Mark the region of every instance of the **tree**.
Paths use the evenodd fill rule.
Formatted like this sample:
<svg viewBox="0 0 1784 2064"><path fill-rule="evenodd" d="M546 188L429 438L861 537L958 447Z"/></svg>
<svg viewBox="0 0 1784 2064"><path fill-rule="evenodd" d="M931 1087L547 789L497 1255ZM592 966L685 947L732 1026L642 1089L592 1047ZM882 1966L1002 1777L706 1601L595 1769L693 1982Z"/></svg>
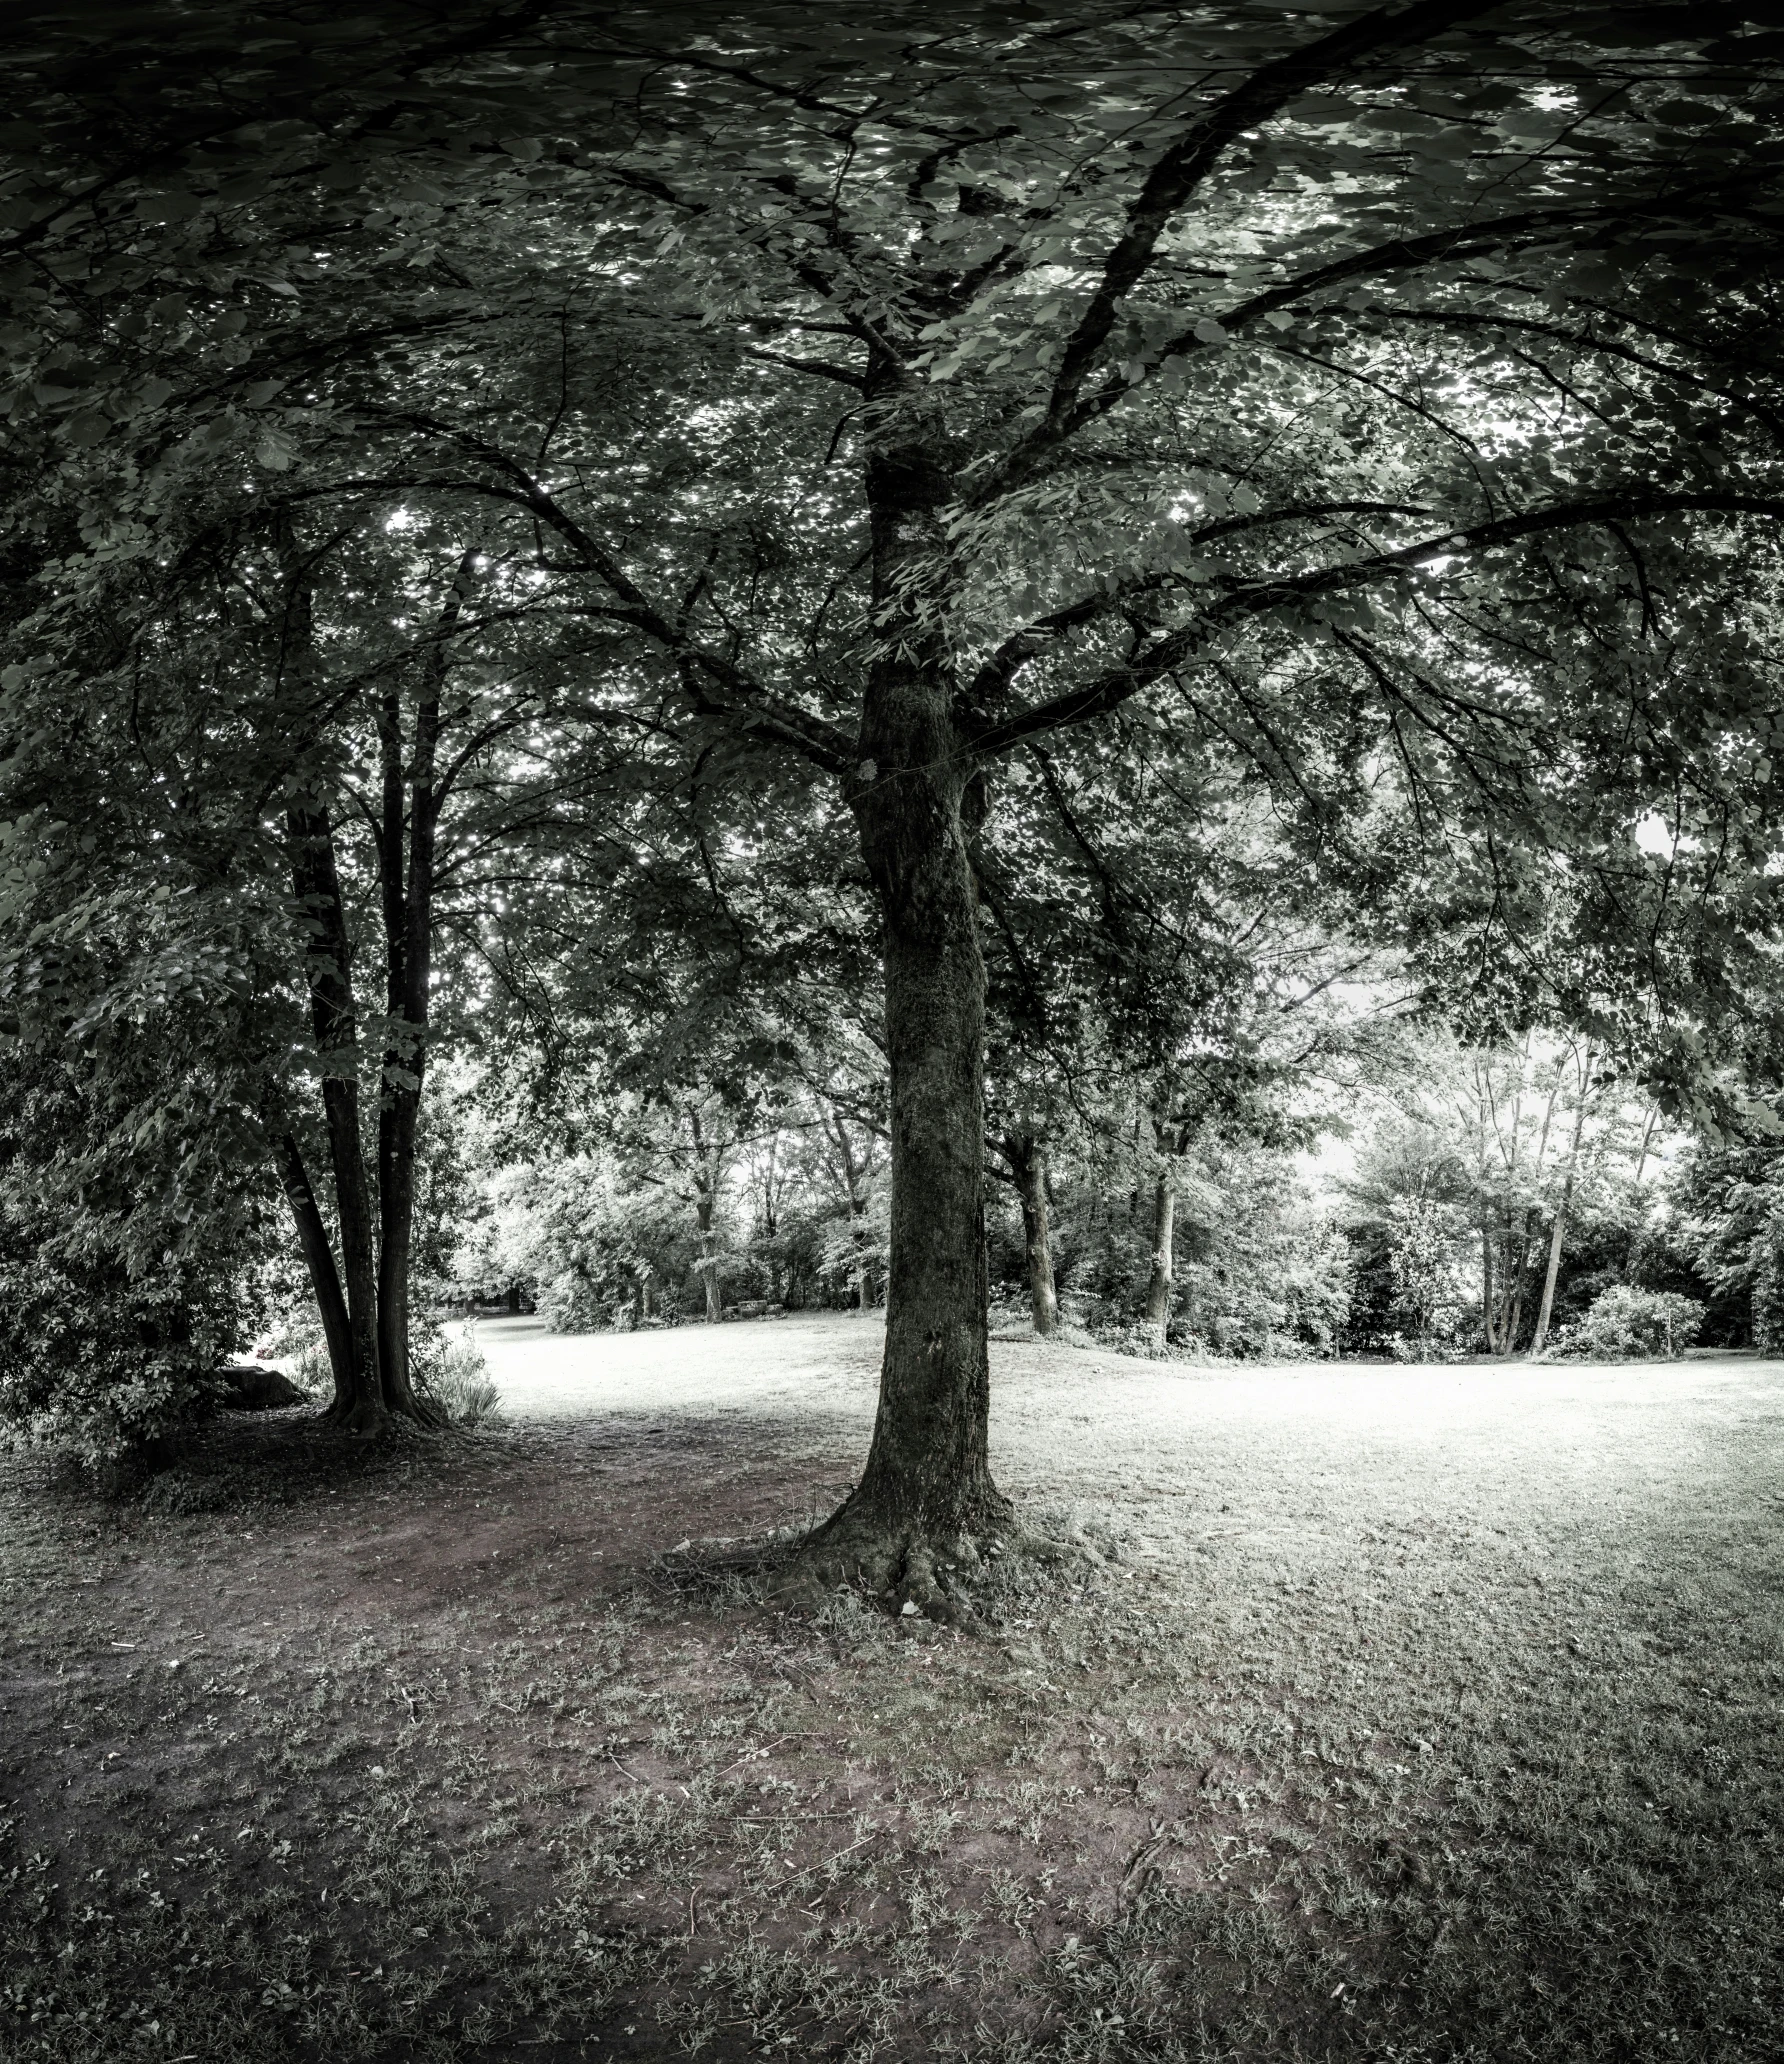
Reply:
<svg viewBox="0 0 1784 2064"><path fill-rule="evenodd" d="M1554 1208L1546 1270L1530 1351L1532 1360L1541 1356L1547 1341L1568 1218L1579 1167L1581 1140L1590 1099L1592 1048L1588 1040L1578 1058L1579 1082L1574 1118L1561 1191Z"/></svg>
<svg viewBox="0 0 1784 2064"><path fill-rule="evenodd" d="M429 1411L411 1381L409 1339L419 1116L435 1008L436 943L442 924L453 930L460 976L492 850L505 868L557 868L568 825L579 848L644 803L644 783L580 686L564 694L566 653L539 639L517 654L510 632L525 608L510 575L458 539L448 545L414 508L322 533L287 510L262 517L248 479L227 469L201 491L168 496L156 550L97 560L18 624L36 659L12 679L11 712L22 739L0 776L20 846L35 849L34 933L12 972L29 987L101 878L153 897L192 891L259 912L254 979L267 993L254 1027L260 1046L233 1063L260 1073L253 1161L278 1173L314 1291L335 1378L333 1416L356 1433ZM66 865L53 859L80 821L104 822L107 844ZM331 1179L325 1205L312 1178L314 1117L319 1114ZM613 805L592 824L578 814L599 793Z"/></svg>
<svg viewBox="0 0 1784 2064"><path fill-rule="evenodd" d="M1405 1314L1417 1314L1419 1302L1401 1295L1399 1251L1416 1232L1415 1248L1442 1250L1430 1267L1453 1281L1469 1275L1479 1287L1472 1298L1446 1295L1489 1353L1540 1353L1557 1312L1575 1318L1598 1289L1628 1279L1657 1215L1653 1187L1642 1182L1655 1141L1654 1106L1607 1066L1590 1040L1533 1029L1514 1047L1466 1047L1444 1031L1426 1027L1407 1043L1397 1081L1375 1087L1355 1170L1347 1183L1355 1233L1369 1266L1383 1263Z"/></svg>
<svg viewBox="0 0 1784 2064"><path fill-rule="evenodd" d="M319 211L316 149L376 206L332 209L321 294L445 252L493 262L469 309L435 303L398 343L328 341L330 493L370 491L344 458L366 423L413 438L403 472L498 505L565 602L609 623L707 731L817 768L851 815L883 928L893 1196L887 1346L874 1439L858 1490L811 1545L815 1580L856 1569L940 1611L934 1555L1011 1524L987 1457L983 1152L984 972L973 848L1002 765L1145 694L1181 697L1291 788L1343 793L1395 755L1420 811L1514 808L1518 839L1570 845L1565 791L1604 782L1593 830L1653 793L1654 763L1707 760L1642 645L1721 550L1762 553L1776 498L1770 332L1773 58L1732 9L1646 15L1418 0L1302 19L1259 7L1039 24L997 5L949 19L907 5L815 38L753 9L638 16L576 6L381 31L344 61L306 38L315 67L295 101L256 57L213 63L217 16L185 15L169 45L178 112L142 114L68 222L75 166L52 140L27 208L36 355L68 300L52 260L105 239L123 204L206 224L237 205L199 143L275 106L294 128L251 141L254 219L309 227ZM607 462L571 320L677 371L623 484ZM467 411L447 336L500 304L478 360L512 362ZM1659 740L1649 764L1564 750L1616 733L1605 680ZM1718 684L1727 733L1763 753L1771 720L1735 665ZM86 378L67 435L104 445L106 383ZM32 62L77 96L78 24ZM1762 876L1751 818L1737 843L1747 880Z"/></svg>
<svg viewBox="0 0 1784 2064"><path fill-rule="evenodd" d="M1415 1196L1394 1198L1390 1206L1393 1237L1388 1260L1396 1307L1412 1324L1418 1359L1429 1359L1434 1322L1449 1290L1450 1260L1457 1232L1455 1208L1437 1198Z"/></svg>

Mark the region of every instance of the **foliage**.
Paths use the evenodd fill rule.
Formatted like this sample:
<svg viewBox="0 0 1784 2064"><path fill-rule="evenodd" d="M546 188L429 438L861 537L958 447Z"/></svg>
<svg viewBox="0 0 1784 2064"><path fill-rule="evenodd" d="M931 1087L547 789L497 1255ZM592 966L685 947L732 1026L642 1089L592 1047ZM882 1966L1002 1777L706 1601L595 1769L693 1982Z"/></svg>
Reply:
<svg viewBox="0 0 1784 2064"><path fill-rule="evenodd" d="M1434 1198L1418 1196L1394 1197L1389 1206L1390 1241L1388 1265L1396 1310L1409 1324L1423 1359L1441 1312L1457 1308L1455 1256L1465 1226L1457 1206Z"/></svg>
<svg viewBox="0 0 1784 2064"><path fill-rule="evenodd" d="M659 1127L648 1169L611 1134L596 1198L494 1196L474 1268L527 1276L573 1322L740 1269L791 1278L838 1199L746 1220L727 1172L771 1091L802 1083L812 968L864 981L870 906L900 923L942 908L925 868L945 857L993 941L993 1115L1148 1122L1143 1152L1185 1158L1216 1134L1278 1150L1311 1121L1276 1092L1311 1050L1271 1038L1260 909L1398 946L1426 1004L1468 1019L1479 1103L1451 1174L1482 1240L1482 1335L1509 1351L1532 1320L1543 1232L1574 1188L1543 1144L1568 1107L1557 1058L1515 1044L1539 1018L1583 1034L1678 1110L1704 1095L1717 1031L1767 992L1780 925L1776 521L1780 512L1778 48L1726 10L1227 5L1044 21L1009 3L962 6L942 33L914 0L815 33L785 8L391 10L343 23L199 3L32 19L9 75L38 105L4 134L7 599L0 627L0 817L18 860L19 992L55 990L78 1019L110 978L79 944L97 904L228 890L260 1009L229 1028L253 1125L294 1126L314 1159L316 1092L330 1099L342 1250L369 1179L348 1103L376 1103L386 1313L443 1261L451 1172L415 1257L396 1175L429 1041L527 1027L546 1099L595 1051L651 1110L714 1120L690 1145ZM1196 1337L1319 1337L1341 1307L1335 1249L1310 1223L1188 1199L1182 1324ZM405 836L439 815L440 1026L427 1018L427 952L402 953ZM1131 1316L1136 1257L1088 1205L1061 1226L1087 1253L1083 1294ZM1608 1226L1617 1128L1594 1102L1576 1224ZM769 1063L726 1014L777 998ZM1393 1222L1352 1229L1390 1299ZM840 1187L858 1266L870 1192L851 1168ZM1747 1256L1769 1334L1777 1243ZM292 860L325 849L339 888L323 897ZM387 982L347 951L383 927ZM947 1249L979 1238L971 1180ZM953 1115L976 1100L976 1016ZM1085 1088L1099 1040L1128 1078ZM557 1142L527 1139L510 1158L548 1172ZM889 862L907 816L930 844ZM352 1302L372 1301L362 1229Z"/></svg>
<svg viewBox="0 0 1784 2064"><path fill-rule="evenodd" d="M1514 1352L1531 1341L1556 1215L1564 1212L1555 1310L1563 1322L1578 1315L1606 1283L1627 1278L1641 1242L1660 1221L1657 1113L1651 1101L1609 1073L1581 1083L1581 1044L1534 1029L1513 1047L1472 1047L1430 1028L1407 1045L1394 1087L1376 1091L1354 1119L1355 1165L1345 1183L1347 1222L1370 1293L1360 1300L1350 1343L1359 1348L1387 1347L1397 1304L1403 1318L1421 1309L1449 1313L1443 1332L1499 1352ZM1427 1285L1411 1300L1396 1270L1410 1267ZM1396 1260L1416 1226L1417 1262Z"/></svg>
<svg viewBox="0 0 1784 2064"><path fill-rule="evenodd" d="M1743 1098L1739 1123L1688 1144L1667 1184L1668 1218L1638 1256L1634 1279L1647 1287L1689 1294L1706 1302L1706 1337L1719 1344L1739 1345L1751 1341L1769 1353L1777 1353L1775 1284L1784 1187L1780 1182L1777 1120L1769 1102Z"/></svg>
<svg viewBox="0 0 1784 2064"><path fill-rule="evenodd" d="M418 1329L415 1375L417 1388L448 1424L469 1429L504 1424L498 1388L476 1339L474 1320L455 1331L434 1327Z"/></svg>
<svg viewBox="0 0 1784 2064"><path fill-rule="evenodd" d="M154 1451L219 1408L227 1396L218 1365L240 1344L245 1318L242 1275L175 1262L134 1280L115 1255L99 1254L84 1261L58 1258L45 1228L7 1216L0 1224L0 1301L0 1433L56 1446L94 1469Z"/></svg>
<svg viewBox="0 0 1784 2064"><path fill-rule="evenodd" d="M1697 1299L1618 1284L1602 1292L1580 1320L1557 1335L1545 1356L1561 1359L1631 1360L1677 1359L1696 1336L1703 1320L1704 1307Z"/></svg>
<svg viewBox="0 0 1784 2064"><path fill-rule="evenodd" d="M58 987L21 976L21 955L0 956L12 1017L11 1037L0 1036L0 1064L11 1071L9 1103L0 1124L0 1430L62 1447L95 1467L155 1448L216 1410L225 1396L218 1365L252 1338L264 1313L263 1267L274 1225L261 1169L239 1160L240 1143L253 1137L254 1073L241 1067L227 1040L240 1000L226 955L215 965L156 907L117 934L98 921L79 948L105 967L82 1017L61 1016ZM56 952L37 943L35 961L55 972Z"/></svg>
<svg viewBox="0 0 1784 2064"><path fill-rule="evenodd" d="M634 1312L642 1316L645 1286L655 1286L657 1306L678 1311L697 1255L694 1227L673 1194L657 1186L636 1190L625 1184L610 1158L579 1155L544 1163L520 1162L489 1172L485 1185L485 1214L475 1222L454 1260L454 1276L462 1291L488 1293L514 1283L524 1286L553 1330L574 1331L631 1321Z"/></svg>
<svg viewBox="0 0 1784 2064"><path fill-rule="evenodd" d="M1240 1139L1207 1139L1177 1161L1176 1296L1166 1330L1166 1345L1192 1355L1267 1358L1330 1351L1350 1298L1350 1255L1330 1211L1312 1197L1288 1153ZM1062 1312L1097 1338L1130 1351L1154 1352L1158 1339L1137 1323L1152 1252L1149 1184L1138 1180L1123 1192L1114 1188L1109 1167L1089 1158L1058 1169L1054 1230ZM1012 1302L1025 1296L1025 1256L1019 1216L1008 1207L992 1221L992 1280Z"/></svg>

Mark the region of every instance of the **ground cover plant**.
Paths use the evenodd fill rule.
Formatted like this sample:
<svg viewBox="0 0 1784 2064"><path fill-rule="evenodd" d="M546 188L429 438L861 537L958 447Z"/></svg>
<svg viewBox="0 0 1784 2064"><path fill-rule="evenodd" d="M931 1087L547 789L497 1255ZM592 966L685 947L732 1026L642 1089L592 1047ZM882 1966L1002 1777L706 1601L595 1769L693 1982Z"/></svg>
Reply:
<svg viewBox="0 0 1784 2064"><path fill-rule="evenodd" d="M872 1320L833 1318L552 1342L525 1321L482 1328L515 1423L474 1437L424 1433L368 1450L286 1413L239 1417L132 1501L103 1503L26 1457L5 1465L0 2050L44 2061L568 2057L1104 2059L1758 2059L1774 2054L1784 1942L1779 1732L1783 1371L1768 1362L1203 1371L1034 1344L994 1347L993 1432L1005 1478L1083 1557L1069 1583L1013 1566L982 1637L886 1614L847 1590L806 1616L765 1600L744 1541L821 1514L858 1464L879 1344Z"/></svg>

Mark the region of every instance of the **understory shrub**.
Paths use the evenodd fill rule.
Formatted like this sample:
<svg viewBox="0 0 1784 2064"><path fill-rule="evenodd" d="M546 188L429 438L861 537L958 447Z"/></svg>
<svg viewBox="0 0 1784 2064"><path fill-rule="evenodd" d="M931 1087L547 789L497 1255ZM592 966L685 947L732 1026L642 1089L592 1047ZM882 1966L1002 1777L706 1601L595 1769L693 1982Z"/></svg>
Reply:
<svg viewBox="0 0 1784 2064"><path fill-rule="evenodd" d="M441 1411L450 1425L471 1428L503 1424L499 1388L489 1374L487 1363L477 1342L473 1325L455 1336L440 1330L417 1330L411 1346L411 1367L415 1386L423 1398Z"/></svg>
<svg viewBox="0 0 1784 2064"><path fill-rule="evenodd" d="M215 1412L229 1394L218 1367L240 1343L243 1325L237 1287L175 1262L134 1279L109 1256L80 1267L58 1262L40 1252L28 1258L10 1252L0 1259L0 1426L14 1439L57 1446L95 1469L144 1451Z"/></svg>
<svg viewBox="0 0 1784 2064"><path fill-rule="evenodd" d="M1601 1292L1581 1320L1557 1334L1547 1350L1544 1359L1654 1360L1678 1358L1694 1339L1703 1322L1705 1309L1701 1301L1679 1294L1618 1285Z"/></svg>
<svg viewBox="0 0 1784 2064"><path fill-rule="evenodd" d="M96 1472L147 1454L218 1410L230 1395L219 1366L252 1338L265 1311L261 1264L266 1243L262 1202L229 1159L140 1118L115 1077L97 1087L58 1056L26 1069L0 1141L0 1438L54 1446Z"/></svg>

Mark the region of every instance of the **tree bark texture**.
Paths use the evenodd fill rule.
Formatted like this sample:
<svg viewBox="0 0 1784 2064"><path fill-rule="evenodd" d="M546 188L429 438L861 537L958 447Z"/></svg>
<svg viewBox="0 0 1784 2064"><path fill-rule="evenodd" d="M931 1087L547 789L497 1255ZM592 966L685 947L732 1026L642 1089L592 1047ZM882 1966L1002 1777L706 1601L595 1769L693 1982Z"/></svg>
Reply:
<svg viewBox="0 0 1784 2064"><path fill-rule="evenodd" d="M976 771L955 721L951 670L943 639L919 599L945 549L939 514L951 491L935 435L919 421L881 432L868 464L875 616L883 628L864 697L859 764L847 788L882 920L890 1091L891 1229L886 1341L874 1432L861 1483L814 1540L881 1583L902 1580L914 1596L934 1595L929 1557L1008 1524L1009 1506L992 1482L988 1454L987 1270L985 1252L983 1062L985 984L966 807Z"/></svg>
<svg viewBox="0 0 1784 2064"><path fill-rule="evenodd" d="M1025 1248L1034 1330L1039 1337L1051 1337L1058 1328L1058 1307L1050 1243L1050 1218L1047 1188L1047 1154L1045 1138L1035 1133L1012 1134L1004 1143L1004 1153L1014 1175L1023 1214Z"/></svg>
<svg viewBox="0 0 1784 2064"><path fill-rule="evenodd" d="M355 1390L353 1334L333 1247L295 1137L287 1131L276 1138L275 1151L280 1178L291 1208L323 1329L335 1390L331 1409L340 1416L350 1409Z"/></svg>
<svg viewBox="0 0 1784 2064"><path fill-rule="evenodd" d="M1174 1289L1174 1256L1176 1189L1174 1165L1167 1159L1156 1178L1154 1194L1152 1262L1144 1310L1145 1321L1163 1333L1168 1324Z"/></svg>

